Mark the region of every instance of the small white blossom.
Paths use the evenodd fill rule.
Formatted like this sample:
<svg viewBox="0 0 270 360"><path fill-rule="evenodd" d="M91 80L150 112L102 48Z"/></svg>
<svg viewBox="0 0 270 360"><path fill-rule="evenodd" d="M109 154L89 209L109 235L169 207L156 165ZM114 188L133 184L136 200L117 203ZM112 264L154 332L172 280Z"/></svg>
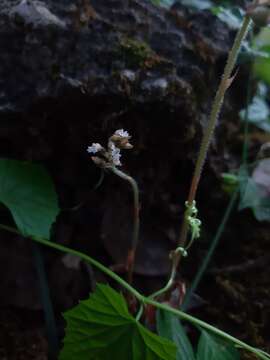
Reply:
<svg viewBox="0 0 270 360"><path fill-rule="evenodd" d="M121 156L120 149L118 148L112 143L110 146L112 160L114 165L117 166L121 166L121 164L120 160Z"/></svg>
<svg viewBox="0 0 270 360"><path fill-rule="evenodd" d="M88 146L87 151L88 153L92 153L94 154L102 150L104 148L98 143L92 143L92 145L90 146Z"/></svg>
<svg viewBox="0 0 270 360"><path fill-rule="evenodd" d="M116 130L114 134L121 137L125 138L129 138L130 137L128 132L123 130L124 129L118 129L120 130Z"/></svg>

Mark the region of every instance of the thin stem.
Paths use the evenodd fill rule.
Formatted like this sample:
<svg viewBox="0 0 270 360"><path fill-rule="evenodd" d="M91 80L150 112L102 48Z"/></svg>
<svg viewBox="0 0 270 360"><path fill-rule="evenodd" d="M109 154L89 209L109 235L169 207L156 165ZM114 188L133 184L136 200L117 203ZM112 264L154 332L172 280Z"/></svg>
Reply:
<svg viewBox="0 0 270 360"><path fill-rule="evenodd" d="M191 323L196 326L203 328L233 343L238 346L251 352L255 354L260 358L264 360L269 360L268 354L256 349L226 333L203 321L185 313L179 310L177 310L167 305L159 303L155 301L149 297L145 297L136 290L129 284L102 264L85 254L62 245L52 242L48 240L36 237L30 237L32 240L60 251L74 255L79 257L83 260L89 263L113 279L117 282L124 288L136 297L138 301L143 304L147 304L155 306L155 307L169 312ZM17 229L1 224L0 223L0 228L13 233L21 235Z"/></svg>
<svg viewBox="0 0 270 360"><path fill-rule="evenodd" d="M251 88L252 74L250 73L248 78L248 82L247 86L248 86L247 90L246 105L244 116L244 138L242 154L242 161L244 166L247 166L248 160L248 154L249 140L248 136L249 130L249 114L251 95ZM251 37L253 37L253 34L251 34Z"/></svg>
<svg viewBox="0 0 270 360"><path fill-rule="evenodd" d="M232 74L238 55L241 45L247 34L251 21L250 17L246 15L243 21L242 25L237 34L234 43L230 52L228 58L221 81L214 100L211 111L209 121L204 133L198 156L192 180L188 197L188 204L192 204L195 199L201 175L206 159L208 151L213 135L214 130L217 122L224 99L225 94L232 80ZM187 220L188 212L186 209L178 243L178 246L184 247L187 241L188 227L188 222ZM174 263L176 267L178 266L181 258L181 254L176 252Z"/></svg>
<svg viewBox="0 0 270 360"><path fill-rule="evenodd" d="M173 271L175 272L172 272L170 277L166 285L162 288L149 296L153 299L161 295L162 294L167 292L172 286L174 282L176 268L173 267Z"/></svg>
<svg viewBox="0 0 270 360"><path fill-rule="evenodd" d="M59 348L59 343L58 339L56 321L49 288L44 261L43 255L39 244L32 242L33 254L35 266L37 271L38 279L38 283L40 291L41 301L43 306L45 322L46 329L48 341L48 358L55 358L58 352Z"/></svg>
<svg viewBox="0 0 270 360"><path fill-rule="evenodd" d="M128 253L127 260L128 281L131 285L133 278L133 274L135 258L138 244L139 240L139 236L140 220L139 213L140 209L139 198L139 191L137 183L132 177L126 174L122 171L115 167L110 167L110 170L115 174L125 180L129 182L132 188L133 192L134 205L133 208L133 235L132 239L131 246Z"/></svg>
<svg viewBox="0 0 270 360"><path fill-rule="evenodd" d="M136 321L139 321L141 317L143 314L144 309L144 305L142 303L139 308L139 310L136 316Z"/></svg>
<svg viewBox="0 0 270 360"><path fill-rule="evenodd" d="M239 186L234 192L227 207L222 220L213 239L205 257L185 297L184 302L182 306L182 310L186 310L190 301L192 295L196 290L207 268L220 239L221 236L228 221L230 215L233 209L237 199L239 191ZM251 72L248 77L247 86L246 107L244 115L244 138L242 152L242 161L245 167L247 166L248 152L248 139L249 125L248 121L249 113L249 108L251 97L251 83L252 77ZM253 35L253 31L251 29L250 36L252 42Z"/></svg>
<svg viewBox="0 0 270 360"><path fill-rule="evenodd" d="M62 252L71 254L80 258L93 266L110 277L118 283L124 288L136 297L140 302L144 302L144 297L130 285L119 276L93 258L85 254L73 249L39 237L29 236L32 240L49 247L53 248ZM23 236L17 229L1 224L0 223L0 228L5 230Z"/></svg>
<svg viewBox="0 0 270 360"><path fill-rule="evenodd" d="M215 236L213 240L209 249L208 249L206 257L204 258L202 263L186 295L182 306L182 310L186 310L191 298L192 294L194 293L198 286L208 266L214 252L218 244L220 238L228 221L230 215L233 209L237 199L239 189L237 188L234 192L227 207L224 215L222 221L219 226Z"/></svg>

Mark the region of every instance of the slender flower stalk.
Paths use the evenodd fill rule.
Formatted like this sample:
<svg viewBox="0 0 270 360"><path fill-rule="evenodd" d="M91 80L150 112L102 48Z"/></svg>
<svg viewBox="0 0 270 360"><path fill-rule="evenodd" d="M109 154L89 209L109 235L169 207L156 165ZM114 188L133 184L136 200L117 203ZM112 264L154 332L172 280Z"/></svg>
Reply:
<svg viewBox="0 0 270 360"><path fill-rule="evenodd" d="M127 257L127 261L126 266L128 274L128 281L131 285L133 278L133 274L136 252L139 240L139 235L140 221L139 212L140 208L139 199L139 191L137 183L132 177L126 174L122 171L115 167L112 167L111 170L114 174L129 182L132 188L134 205L133 206L133 233L131 245Z"/></svg>
<svg viewBox="0 0 270 360"><path fill-rule="evenodd" d="M132 284L135 258L139 239L139 229L140 225L139 210L140 206L139 201L139 191L138 186L135 180L124 172L117 168L122 165L120 160L121 158L121 149L131 149L133 146L129 142L131 137L128 132L122 129L118 129L108 140L107 150L98 143L94 143L86 149L88 152L95 155L91 157L95 164L103 169L108 170L123 179L129 182L132 188L133 194L134 203L133 208L133 234L130 248L127 255L126 265L126 269L128 274L128 282Z"/></svg>

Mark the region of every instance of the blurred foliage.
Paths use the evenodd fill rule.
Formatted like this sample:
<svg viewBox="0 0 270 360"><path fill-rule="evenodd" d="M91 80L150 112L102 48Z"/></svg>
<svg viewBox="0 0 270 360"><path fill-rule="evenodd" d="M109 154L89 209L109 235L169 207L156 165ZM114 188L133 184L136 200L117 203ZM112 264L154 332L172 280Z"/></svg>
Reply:
<svg viewBox="0 0 270 360"><path fill-rule="evenodd" d="M240 112L240 116L242 120L245 120L246 116L248 121L259 128L265 131L270 131L270 111L269 106L267 100L267 87L263 82L259 82L257 92L251 102L246 109L242 109Z"/></svg>
<svg viewBox="0 0 270 360"><path fill-rule="evenodd" d="M256 76L267 84L270 85L270 28L266 27L268 28L263 28L256 37L254 41L253 48L254 46L255 50L263 52L265 56L256 59L254 65L254 72Z"/></svg>

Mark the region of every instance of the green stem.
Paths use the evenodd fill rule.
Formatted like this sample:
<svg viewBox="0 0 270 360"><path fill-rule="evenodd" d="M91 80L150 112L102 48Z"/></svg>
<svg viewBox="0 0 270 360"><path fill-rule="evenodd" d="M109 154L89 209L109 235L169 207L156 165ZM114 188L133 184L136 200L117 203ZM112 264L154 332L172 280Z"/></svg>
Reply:
<svg viewBox="0 0 270 360"><path fill-rule="evenodd" d="M185 297L182 307L183 310L186 310L191 298L192 294L194 293L198 286L208 266L214 252L217 246L228 220L237 199L239 189L237 188L234 192L231 198L224 215L222 221L219 226L215 236L211 243L211 245L208 250L207 254L202 263Z"/></svg>
<svg viewBox="0 0 270 360"><path fill-rule="evenodd" d="M138 301L144 304L148 304L160 309L167 311L179 317L180 318L189 322L196 326L198 326L207 330L218 336L220 336L225 339L244 349L245 349L255 354L260 358L264 360L270 360L267 354L261 351L256 349L226 333L203 321L185 313L179 310L177 310L167 305L159 303L148 297L142 295L129 284L121 278L106 267L100 263L89 256L78 251L74 250L62 245L41 238L35 237L31 237L32 240L60 251L74 255L79 257L83 260L89 263L110 277L117 282L124 288L136 297ZM10 232L21 235L18 230L8 226L0 224L0 228L1 228Z"/></svg>
<svg viewBox="0 0 270 360"><path fill-rule="evenodd" d="M170 277L166 285L162 288L149 296L153 299L161 295L162 294L167 292L172 286L174 282L175 274L176 276L175 272L172 272ZM176 271L176 268L173 267L173 270Z"/></svg>
<svg viewBox="0 0 270 360"><path fill-rule="evenodd" d="M209 120L203 136L192 180L188 197L188 204L192 204L195 199L204 164L205 164L208 151L213 135L214 130L223 104L225 94L230 84L233 70L235 66L239 51L240 51L241 45L247 34L251 21L250 17L246 15L243 21L242 25L237 34L231 50L229 53L228 58L221 81L216 94L212 107ZM187 219L188 213L186 210L184 217L178 244L178 246L185 247L188 231L188 223ZM178 252L175 256L174 266L178 267L182 255Z"/></svg>
<svg viewBox="0 0 270 360"><path fill-rule="evenodd" d="M48 342L48 357L52 359L55 358L59 350L59 343L58 339L56 321L48 283L43 255L39 244L32 242L33 252L34 261L37 273L38 279L38 283L40 291L40 295L44 313L45 323Z"/></svg>
<svg viewBox="0 0 270 360"><path fill-rule="evenodd" d="M144 302L144 297L138 292L130 285L119 276L103 265L96 260L85 254L78 251L62 245L53 242L42 238L32 236L31 239L32 240L44 245L55 249L65 253L68 253L81 258L86 262L92 265L110 277L118 283L124 288L136 297L140 302ZM21 235L21 234L17 229L1 224L0 223L0 228L16 234Z"/></svg>
<svg viewBox="0 0 270 360"><path fill-rule="evenodd" d="M133 274L135 258L138 244L139 240L139 233L140 223L139 212L140 208L139 199L139 191L137 183L132 177L126 174L122 171L115 167L110 167L109 169L116 175L129 182L132 188L133 192L134 205L133 208L133 234L131 246L128 255L127 259L128 281L130 283L132 283Z"/></svg>

